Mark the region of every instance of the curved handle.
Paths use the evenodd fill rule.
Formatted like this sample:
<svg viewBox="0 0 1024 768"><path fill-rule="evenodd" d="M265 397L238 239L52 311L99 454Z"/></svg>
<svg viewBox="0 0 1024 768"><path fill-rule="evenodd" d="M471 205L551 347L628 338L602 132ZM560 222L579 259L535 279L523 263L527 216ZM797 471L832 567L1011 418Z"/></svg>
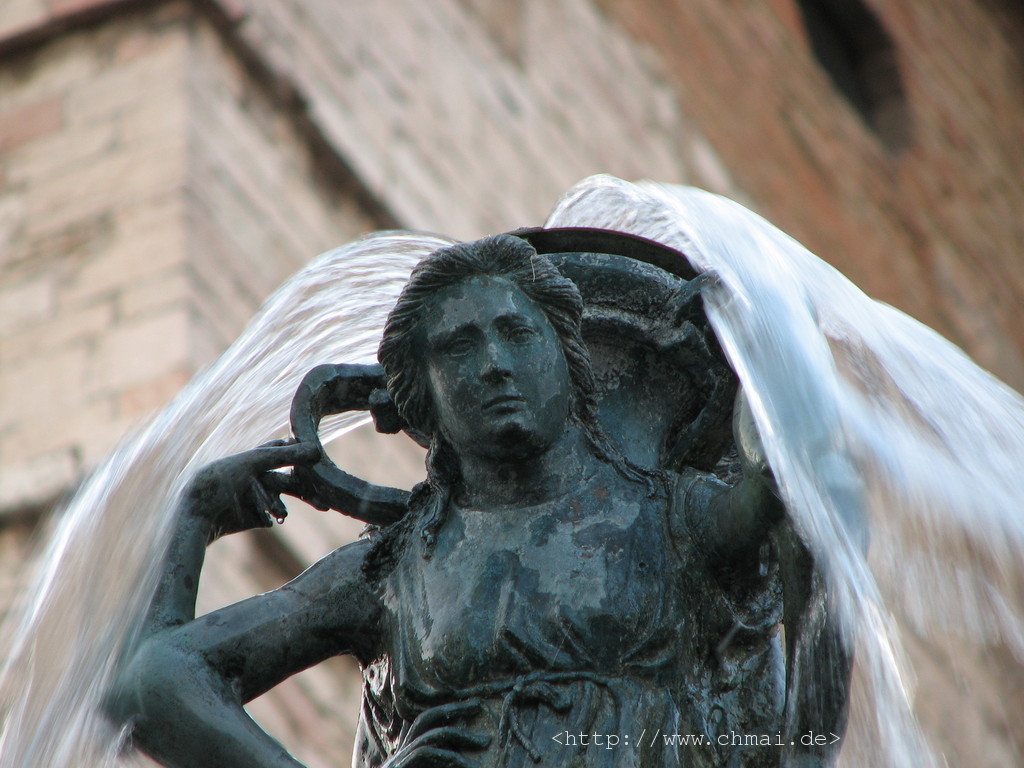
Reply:
<svg viewBox="0 0 1024 768"><path fill-rule="evenodd" d="M659 242L637 235L611 230L587 227L561 227L553 228L535 227L529 228L525 227L506 233L529 242L541 254L583 252L615 254L656 266L670 273L687 280L697 277L697 273L683 253Z"/></svg>
<svg viewBox="0 0 1024 768"><path fill-rule="evenodd" d="M408 510L409 491L372 484L339 469L324 451L318 432L320 420L326 415L355 410L371 410L379 431L396 432L403 428L400 419L384 388L384 372L380 365L328 364L312 368L302 380L292 400L290 418L293 435L300 441L317 445L321 459L312 465L295 467L294 473L313 490L311 502L374 525L386 526L401 519Z"/></svg>

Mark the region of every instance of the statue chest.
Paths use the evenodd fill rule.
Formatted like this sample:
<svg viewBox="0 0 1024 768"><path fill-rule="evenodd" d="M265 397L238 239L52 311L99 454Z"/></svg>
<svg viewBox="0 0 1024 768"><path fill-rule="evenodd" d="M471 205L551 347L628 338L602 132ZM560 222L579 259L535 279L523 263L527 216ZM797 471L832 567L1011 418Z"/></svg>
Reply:
<svg viewBox="0 0 1024 768"><path fill-rule="evenodd" d="M451 510L431 556L426 559L418 546L406 551L392 583L395 625L406 671L431 686L467 687L484 680L509 678L539 669L618 673L656 634L668 611L666 603L673 578L664 523L663 501L645 498L613 499L597 490L536 507L510 511Z"/></svg>

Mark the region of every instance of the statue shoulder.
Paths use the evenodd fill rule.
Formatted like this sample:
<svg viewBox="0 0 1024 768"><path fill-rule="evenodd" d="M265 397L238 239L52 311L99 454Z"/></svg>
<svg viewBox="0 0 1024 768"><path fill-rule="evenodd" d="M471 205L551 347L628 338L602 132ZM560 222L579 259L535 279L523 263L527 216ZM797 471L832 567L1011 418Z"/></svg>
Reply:
<svg viewBox="0 0 1024 768"><path fill-rule="evenodd" d="M703 509L715 499L728 492L732 487L713 473L687 467L678 472L670 473L672 493L672 505L677 511L682 512L687 509Z"/></svg>
<svg viewBox="0 0 1024 768"><path fill-rule="evenodd" d="M378 632L383 606L381 581L373 577L371 564L375 545L370 539L359 539L327 554L278 591L292 594L290 612L300 615L308 613L315 622L321 622L320 631L334 636L346 646L334 651L338 653L353 653L358 656L371 655L376 650L365 646Z"/></svg>
<svg viewBox="0 0 1024 768"><path fill-rule="evenodd" d="M710 516L717 503L729 492L730 486L712 473L699 470L691 467L687 467L678 472L670 473L670 488L669 515L671 533L676 542L684 538L702 540Z"/></svg>

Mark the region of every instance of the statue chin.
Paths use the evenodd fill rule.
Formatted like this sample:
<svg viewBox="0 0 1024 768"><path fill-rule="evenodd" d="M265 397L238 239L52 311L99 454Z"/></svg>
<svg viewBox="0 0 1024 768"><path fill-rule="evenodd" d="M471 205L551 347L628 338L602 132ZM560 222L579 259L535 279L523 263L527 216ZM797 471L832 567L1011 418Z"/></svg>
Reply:
<svg viewBox="0 0 1024 768"><path fill-rule="evenodd" d="M537 425L531 424L529 419L519 414L513 414L487 429L482 428L469 445L455 445L456 452L461 456L469 457L475 455L488 461L518 465L541 457L552 450L566 432L564 422L556 427L552 425L545 429Z"/></svg>

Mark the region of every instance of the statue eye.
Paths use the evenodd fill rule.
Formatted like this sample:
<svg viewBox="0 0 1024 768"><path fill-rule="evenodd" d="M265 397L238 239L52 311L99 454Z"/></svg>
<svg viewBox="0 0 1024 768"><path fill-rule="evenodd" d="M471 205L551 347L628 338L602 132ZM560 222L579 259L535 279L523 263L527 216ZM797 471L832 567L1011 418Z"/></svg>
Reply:
<svg viewBox="0 0 1024 768"><path fill-rule="evenodd" d="M441 350L442 354L451 357L464 357L468 355L472 352L474 346L471 340L465 337L457 337L444 345Z"/></svg>
<svg viewBox="0 0 1024 768"><path fill-rule="evenodd" d="M528 326L516 326L511 328L508 334L508 339L515 343L529 343L536 335L536 331Z"/></svg>

